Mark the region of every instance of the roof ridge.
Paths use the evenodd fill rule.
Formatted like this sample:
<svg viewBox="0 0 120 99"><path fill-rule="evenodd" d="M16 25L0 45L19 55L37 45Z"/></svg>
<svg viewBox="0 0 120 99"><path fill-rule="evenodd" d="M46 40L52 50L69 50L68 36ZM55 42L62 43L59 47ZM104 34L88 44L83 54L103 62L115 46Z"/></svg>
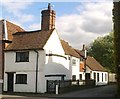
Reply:
<svg viewBox="0 0 120 99"><path fill-rule="evenodd" d="M33 33L43 32L47 32L51 31L51 32L55 29L52 29L50 30L45 31L41 30L37 30L29 31L17 32L12 35L21 35Z"/></svg>

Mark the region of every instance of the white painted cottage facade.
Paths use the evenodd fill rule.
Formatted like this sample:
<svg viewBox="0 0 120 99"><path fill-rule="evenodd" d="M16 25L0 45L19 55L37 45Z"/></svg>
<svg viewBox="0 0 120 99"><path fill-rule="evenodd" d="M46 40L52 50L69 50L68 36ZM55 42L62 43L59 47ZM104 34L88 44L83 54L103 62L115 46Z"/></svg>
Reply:
<svg viewBox="0 0 120 99"><path fill-rule="evenodd" d="M107 85L108 83L108 73L96 60L92 57L88 56L86 62L86 66L87 64L86 69L86 73L89 74L90 74L90 79L94 79L95 80L95 84L98 85Z"/></svg>
<svg viewBox="0 0 120 99"><path fill-rule="evenodd" d="M55 29L52 30L44 31L31 32L19 33L14 34L13 38L13 42L6 48L5 57L5 64L4 83L4 91L24 92L38 92L42 93L46 92L46 80L56 80L67 79L71 79L71 74L72 76L70 61L66 56L65 54L58 35ZM34 44L38 43L38 44L42 42L37 42L36 39L41 41L39 36L44 33L50 33L50 34L49 38L45 44L44 45L42 49L38 46L31 46L31 43L30 43L26 45L27 42L34 42ZM35 37L39 37L35 39L35 41L28 38ZM20 54L27 54L24 57L20 56ZM27 56L27 59L23 60L18 58L26 58ZM44 34L45 35L41 37L43 38L47 36ZM20 82L18 82L22 79L24 81ZM39 35L36 34L39 33ZM36 77L37 75L37 79Z"/></svg>
<svg viewBox="0 0 120 99"><path fill-rule="evenodd" d="M80 80L86 80L84 79L89 80L95 80L95 85L107 85L108 83L108 73L105 69L94 57L88 56L87 57L87 53L84 51L86 50L84 45L83 48L80 52L80 50L76 50L75 48L75 50L80 56L80 73L81 75Z"/></svg>

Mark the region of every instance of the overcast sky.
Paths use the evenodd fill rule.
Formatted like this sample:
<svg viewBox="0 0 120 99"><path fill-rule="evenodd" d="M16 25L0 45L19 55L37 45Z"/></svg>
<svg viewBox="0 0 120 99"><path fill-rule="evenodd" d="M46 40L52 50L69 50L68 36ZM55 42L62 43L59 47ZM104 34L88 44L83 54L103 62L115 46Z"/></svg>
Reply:
<svg viewBox="0 0 120 99"><path fill-rule="evenodd" d="M53 8L56 12L56 28L61 39L63 39L69 42L71 46L72 46L75 48L81 49L82 45L85 44L87 45L94 41L98 36L102 36L107 34L112 31L112 12L113 4L111 0L103 0L100 2L98 2L94 0L88 0L85 2L82 1L78 2L68 2L69 0L66 2L51 2L52 6L53 4L52 10ZM18 25L22 27L23 29L28 30L37 30L41 29L41 25L40 27L41 21L41 10L46 9L48 3L46 2L40 2L40 0L36 2L35 1L31 2L7 2L9 0L4 0L0 5L1 11L0 15L0 19L5 19Z"/></svg>

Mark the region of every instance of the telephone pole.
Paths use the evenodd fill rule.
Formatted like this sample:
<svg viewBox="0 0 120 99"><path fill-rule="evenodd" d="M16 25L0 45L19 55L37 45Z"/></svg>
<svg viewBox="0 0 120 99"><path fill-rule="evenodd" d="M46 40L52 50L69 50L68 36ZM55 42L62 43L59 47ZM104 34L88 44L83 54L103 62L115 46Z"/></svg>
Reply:
<svg viewBox="0 0 120 99"><path fill-rule="evenodd" d="M113 11L113 15L114 29L114 43L115 57L116 70L117 78L117 95L120 99L120 0L117 1L112 3L114 4Z"/></svg>

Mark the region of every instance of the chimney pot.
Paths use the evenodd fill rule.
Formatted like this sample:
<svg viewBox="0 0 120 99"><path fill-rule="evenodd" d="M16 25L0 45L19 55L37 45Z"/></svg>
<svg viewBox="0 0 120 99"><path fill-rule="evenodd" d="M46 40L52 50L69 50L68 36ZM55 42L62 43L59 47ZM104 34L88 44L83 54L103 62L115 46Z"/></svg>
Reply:
<svg viewBox="0 0 120 99"><path fill-rule="evenodd" d="M51 5L52 4L48 3L48 10L51 10Z"/></svg>

